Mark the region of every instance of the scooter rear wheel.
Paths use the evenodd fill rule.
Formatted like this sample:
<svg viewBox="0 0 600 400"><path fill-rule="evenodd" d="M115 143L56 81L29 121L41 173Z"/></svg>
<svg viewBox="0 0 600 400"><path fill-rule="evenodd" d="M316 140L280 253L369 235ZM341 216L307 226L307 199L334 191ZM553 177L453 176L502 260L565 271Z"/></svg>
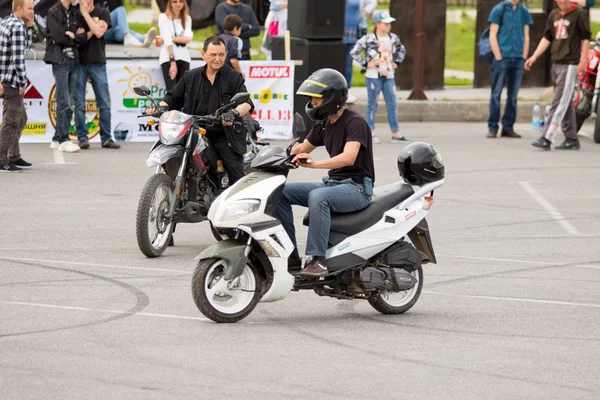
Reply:
<svg viewBox="0 0 600 400"><path fill-rule="evenodd" d="M368 300L372 307L383 314L402 314L409 310L417 301L420 296L423 284L423 273L420 265L418 268L411 272L411 275L418 280L418 281L412 289L406 291L396 292L391 292L383 291L376 295L369 298Z"/></svg>
<svg viewBox="0 0 600 400"><path fill-rule="evenodd" d="M261 280L254 266L246 264L241 276L229 282L224 281L226 266L225 260L220 259L207 259L199 261L192 279L192 294L196 305L203 315L216 322L223 323L234 323L244 318L251 313L256 306L260 298L260 284Z"/></svg>

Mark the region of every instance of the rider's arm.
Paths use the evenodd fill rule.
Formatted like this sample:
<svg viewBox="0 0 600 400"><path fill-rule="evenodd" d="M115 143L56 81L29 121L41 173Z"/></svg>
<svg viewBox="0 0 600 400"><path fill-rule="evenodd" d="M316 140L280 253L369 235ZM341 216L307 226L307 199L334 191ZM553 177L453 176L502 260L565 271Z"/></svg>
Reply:
<svg viewBox="0 0 600 400"><path fill-rule="evenodd" d="M356 159L358 154L361 147L361 142L346 142L343 153L336 156L332 158L325 160L320 160L314 161L313 160L311 164L305 165L311 168L334 169L341 168L354 165Z"/></svg>
<svg viewBox="0 0 600 400"><path fill-rule="evenodd" d="M315 146L308 141L309 140L304 140L304 142L299 145L292 148L291 153L294 154L299 154L304 153L309 154L318 147L316 146Z"/></svg>

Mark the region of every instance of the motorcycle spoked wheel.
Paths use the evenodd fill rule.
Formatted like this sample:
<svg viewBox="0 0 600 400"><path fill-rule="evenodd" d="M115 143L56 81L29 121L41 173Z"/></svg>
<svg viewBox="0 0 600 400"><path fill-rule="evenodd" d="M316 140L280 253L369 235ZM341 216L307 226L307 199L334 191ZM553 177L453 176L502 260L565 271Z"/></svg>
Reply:
<svg viewBox="0 0 600 400"><path fill-rule="evenodd" d="M423 284L423 274L421 266L410 273L418 281L412 289L406 291L396 292L381 291L378 295L371 296L368 300L372 307L383 314L402 314L408 311L417 301L420 296Z"/></svg>
<svg viewBox="0 0 600 400"><path fill-rule="evenodd" d="M171 195L173 188L173 181L167 174L161 173L150 177L142 191L138 205L136 216L136 234L138 245L141 251L146 257L151 258L159 257L165 250L169 244L174 226L173 222L168 221L166 215L168 214L171 202Z"/></svg>
<svg viewBox="0 0 600 400"><path fill-rule="evenodd" d="M225 260L219 259L206 259L199 261L192 279L192 294L196 305L203 315L215 322L224 323L234 323L244 318L251 313L256 306L260 298L260 284L261 280L255 267L249 264L245 266L241 276L229 282L224 281L226 266ZM224 289L223 285L227 285Z"/></svg>

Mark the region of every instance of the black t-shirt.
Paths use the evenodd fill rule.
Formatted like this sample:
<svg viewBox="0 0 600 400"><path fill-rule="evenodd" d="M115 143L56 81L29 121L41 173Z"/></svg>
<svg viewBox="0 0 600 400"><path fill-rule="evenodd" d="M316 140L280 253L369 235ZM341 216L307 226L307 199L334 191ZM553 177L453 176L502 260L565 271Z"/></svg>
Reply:
<svg viewBox="0 0 600 400"><path fill-rule="evenodd" d="M553 10L548 17L544 33L544 37L551 42L551 57L553 63L577 65L579 62L581 54L581 42L584 40L590 40L591 36L589 25L589 18L586 12L579 7L574 7L573 10L565 15L558 9Z"/></svg>
<svg viewBox="0 0 600 400"><path fill-rule="evenodd" d="M212 84L206 75L206 68L204 68L201 74L202 84L202 88L200 97L200 101L193 113L195 115L209 115L214 113L220 106L220 87L221 71L217 72L214 82ZM207 134L209 138L214 135L222 134L224 131L222 125L218 125L213 127L207 127Z"/></svg>
<svg viewBox="0 0 600 400"><path fill-rule="evenodd" d="M327 151L332 158L343 153L346 142L359 142L361 146L355 162L352 166L329 170L329 179L342 180L350 178L356 182L362 184L364 177L370 177L374 183L375 179L372 140L371 131L365 119L359 114L346 108L341 117L337 120L335 124L331 124L328 119L323 123L315 124L308 135L307 140L314 146L325 146Z"/></svg>
<svg viewBox="0 0 600 400"><path fill-rule="evenodd" d="M103 6L108 8L110 12L119 7L123 7L124 5L124 1L122 0L95 0L96 5L97 4L102 4Z"/></svg>
<svg viewBox="0 0 600 400"><path fill-rule="evenodd" d="M99 40L95 35L93 35L81 49L80 47L80 63L85 64L102 63L106 63L105 46L105 40L103 35ZM96 21L102 20L106 22L109 28L111 27L111 22L110 15L107 9L99 7L95 7L90 13L90 16ZM90 30L88 24L82 16L83 26L87 33Z"/></svg>

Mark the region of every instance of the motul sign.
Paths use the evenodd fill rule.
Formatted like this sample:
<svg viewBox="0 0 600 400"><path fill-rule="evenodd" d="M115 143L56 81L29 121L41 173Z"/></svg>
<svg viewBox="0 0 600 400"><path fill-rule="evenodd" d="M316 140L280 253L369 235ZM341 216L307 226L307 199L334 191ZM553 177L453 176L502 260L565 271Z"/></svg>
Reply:
<svg viewBox="0 0 600 400"><path fill-rule="evenodd" d="M259 78L290 78L290 66L251 66L249 76L256 79Z"/></svg>

